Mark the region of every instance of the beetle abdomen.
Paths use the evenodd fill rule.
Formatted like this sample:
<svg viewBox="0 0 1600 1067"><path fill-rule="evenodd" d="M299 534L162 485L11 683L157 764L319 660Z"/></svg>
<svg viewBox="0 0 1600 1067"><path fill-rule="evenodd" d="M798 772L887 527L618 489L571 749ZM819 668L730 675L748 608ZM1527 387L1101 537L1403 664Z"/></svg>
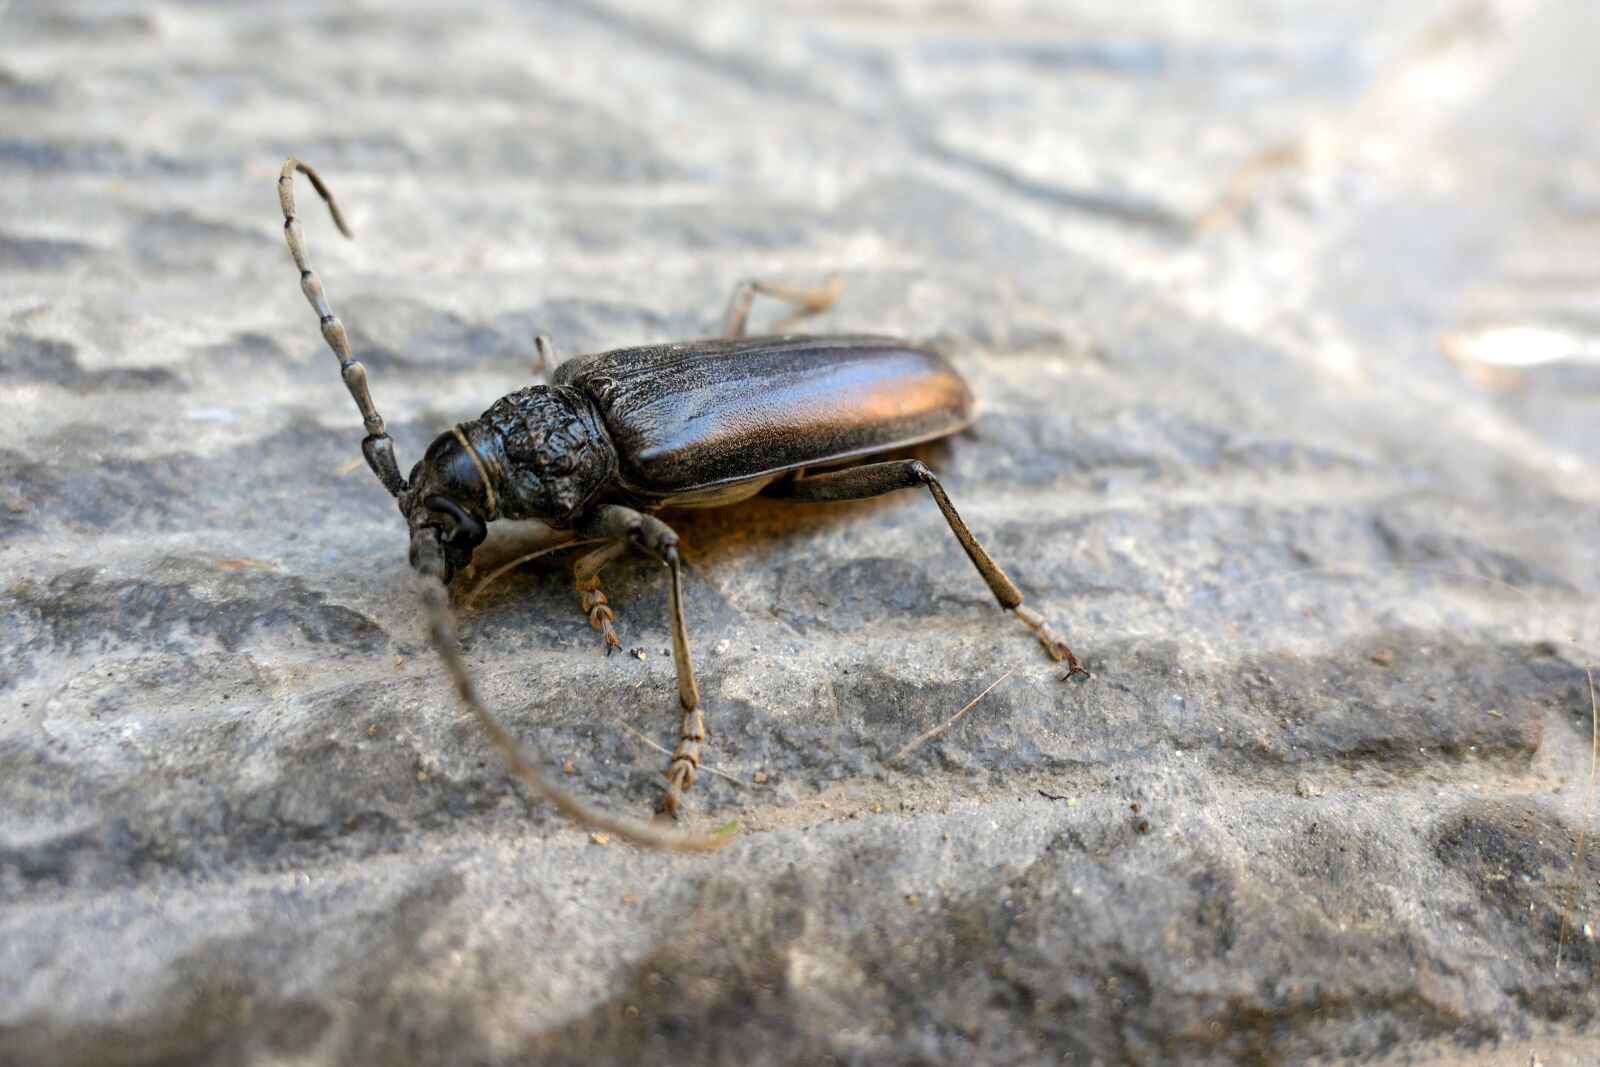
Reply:
<svg viewBox="0 0 1600 1067"><path fill-rule="evenodd" d="M856 336L818 337L788 336L714 340L624 349L572 359L557 370L556 381L576 387L593 398L617 450L623 487L648 497L668 498L712 486L757 479L805 466L820 465L898 448L952 433L973 421L974 403L970 388L941 355L891 338Z"/></svg>

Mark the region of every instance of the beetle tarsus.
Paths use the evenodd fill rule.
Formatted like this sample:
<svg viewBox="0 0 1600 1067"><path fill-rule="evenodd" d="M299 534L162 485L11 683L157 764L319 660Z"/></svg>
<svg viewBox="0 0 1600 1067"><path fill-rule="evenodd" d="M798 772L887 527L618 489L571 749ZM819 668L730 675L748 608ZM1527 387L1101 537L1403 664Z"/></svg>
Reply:
<svg viewBox="0 0 1600 1067"><path fill-rule="evenodd" d="M668 790L657 809L663 814L676 818L680 807L681 794L693 785L701 756L701 747L708 737L702 714L697 707L684 709L680 727L680 739L673 752L670 764L664 775L668 782Z"/></svg>
<svg viewBox="0 0 1600 1067"><path fill-rule="evenodd" d="M586 580L578 579L577 585L582 595L582 610L588 618L592 628L601 631L607 656L620 647L620 641L614 627L614 613L604 592L599 589L600 579L596 576Z"/></svg>
<svg viewBox="0 0 1600 1067"><path fill-rule="evenodd" d="M621 645L614 626L615 615L600 587L599 573L606 566L628 550L629 546L627 540L608 535L607 542L575 561L573 568L575 583L582 599L582 609L593 628L601 630L607 657Z"/></svg>
<svg viewBox="0 0 1600 1067"><path fill-rule="evenodd" d="M1068 669L1062 680L1067 680L1077 675L1082 675L1087 678L1092 676L1080 663L1064 639L1048 622L1040 613L1022 604L1018 604L1012 610L1017 617L1032 629L1053 659L1059 662L1064 660Z"/></svg>

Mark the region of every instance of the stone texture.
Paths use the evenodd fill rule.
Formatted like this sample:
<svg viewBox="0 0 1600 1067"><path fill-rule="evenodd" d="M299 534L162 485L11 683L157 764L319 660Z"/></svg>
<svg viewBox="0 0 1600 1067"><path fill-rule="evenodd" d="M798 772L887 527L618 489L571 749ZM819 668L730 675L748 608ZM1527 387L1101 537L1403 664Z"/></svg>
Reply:
<svg viewBox="0 0 1600 1067"><path fill-rule="evenodd" d="M1212 5L807 3L759 16L738 3L534 3L525 5L11 3L0 21L0 633L0 1061L36 1064L670 1062L1012 1063L1593 1062L1600 857L1585 855L1559 971L1555 949L1589 773L1589 694L1581 663L1600 637L1600 352L1595 14L1582 0ZM361 236L345 245L303 194L312 249L409 466L433 434L529 379L536 331L578 351L709 333L739 277L848 278L844 299L818 328L896 333L938 343L976 383L985 411L973 430L921 452L1033 601L1066 627L1098 677L1070 686L993 604L925 498L806 509L763 501L674 519L689 546L689 612L714 741L692 799L692 826L739 822L738 841L709 860L599 845L512 786L452 697L422 632L397 515L359 463L359 425L294 282L272 196L277 166L292 151L322 168ZM463 621L468 655L491 701L577 790L623 812L649 811L663 760L621 723L669 745L675 729L661 571L631 559L607 573L629 655L604 659L560 570L522 567L483 592ZM496 530L479 569L516 558L535 531ZM888 762L1010 668L1013 674L948 730Z"/></svg>

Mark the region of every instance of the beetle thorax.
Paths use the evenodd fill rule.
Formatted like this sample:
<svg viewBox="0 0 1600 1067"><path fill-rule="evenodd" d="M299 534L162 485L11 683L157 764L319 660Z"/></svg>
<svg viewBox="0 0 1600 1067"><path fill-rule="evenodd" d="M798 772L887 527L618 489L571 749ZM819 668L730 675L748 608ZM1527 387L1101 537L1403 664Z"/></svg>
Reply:
<svg viewBox="0 0 1600 1067"><path fill-rule="evenodd" d="M558 527L568 526L615 476L616 453L592 402L579 391L563 386L535 386L504 396L473 422L458 427L480 457L497 497L494 518L537 519Z"/></svg>

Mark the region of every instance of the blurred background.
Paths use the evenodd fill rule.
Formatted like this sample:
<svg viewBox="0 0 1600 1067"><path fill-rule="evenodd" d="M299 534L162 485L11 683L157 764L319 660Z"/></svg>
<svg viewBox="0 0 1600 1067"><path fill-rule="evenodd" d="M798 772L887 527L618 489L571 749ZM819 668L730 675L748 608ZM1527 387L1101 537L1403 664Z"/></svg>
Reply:
<svg viewBox="0 0 1600 1067"><path fill-rule="evenodd" d="M1378 1062L1591 1063L1600 863L1574 857L1590 779L1591 692L1582 667L1600 635L1600 240L1600 11L1583 0L1151 3L864 0L794 3L136 3L0 2L0 835L0 1060L36 1064L419 1062L1278 1063L1347 1055ZM302 184L309 245L408 468L435 434L530 380L539 331L571 353L713 334L736 281L846 279L841 302L806 329L894 334L940 347L973 382L984 411L973 430L921 452L994 553L1097 673L1071 686L994 604L924 498L798 509L764 501L678 518L690 566L689 617L712 736L688 825L740 824L737 843L712 859L656 855L590 837L513 788L456 703L427 644L406 567L403 521L359 461L360 426L284 250L274 182L291 153L322 171L358 234L344 242ZM625 813L649 812L676 729L662 574L638 559L607 572L627 655L606 660L563 571L521 567L480 592L462 619L467 654L489 698L575 791ZM480 561L514 560L531 531L497 530ZM888 760L1012 669L960 722Z"/></svg>

